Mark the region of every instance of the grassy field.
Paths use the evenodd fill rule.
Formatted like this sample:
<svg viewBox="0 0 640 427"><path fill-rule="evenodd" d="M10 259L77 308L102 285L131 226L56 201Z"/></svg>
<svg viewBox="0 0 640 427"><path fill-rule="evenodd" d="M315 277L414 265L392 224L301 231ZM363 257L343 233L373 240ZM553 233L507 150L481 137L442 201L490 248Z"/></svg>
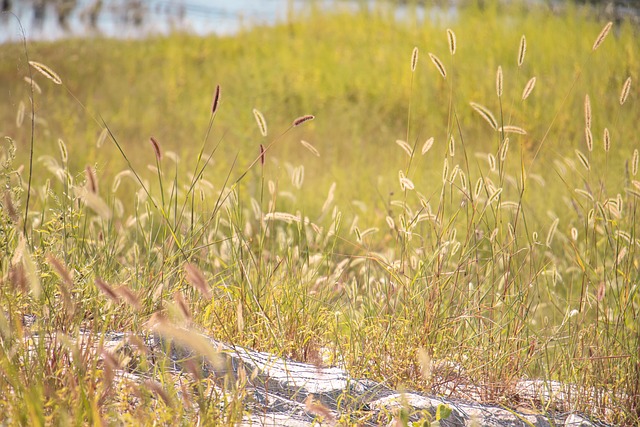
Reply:
<svg viewBox="0 0 640 427"><path fill-rule="evenodd" d="M29 352L20 317L36 313L36 330L76 337L80 329L149 332L154 319L211 334L222 340L314 363L342 364L354 375L380 380L393 387L441 392L429 373L444 360L463 366L466 380L486 387L485 401L518 406L510 385L522 378L557 380L579 387L570 406L610 422L633 426L640 421L640 247L636 217L640 195L638 171L638 30L625 22L609 28L577 7L556 15L543 10L490 5L460 7L456 16L420 22L413 12L401 20L382 6L357 13L326 13L312 8L291 22L272 28L252 28L230 38L177 35L140 41L80 40L0 46L0 126L2 157L0 328L0 409L13 424L120 422L146 424L152 419L190 423L202 416L230 425L243 414L234 397L208 395L206 380L194 378L191 390L199 406L171 405L142 388L113 387L106 367L96 359L62 358L73 344L39 345ZM177 386L160 370L167 399L180 402ZM554 407L554 402L527 402L537 410ZM294 120L311 114L316 118L293 127Z"/></svg>

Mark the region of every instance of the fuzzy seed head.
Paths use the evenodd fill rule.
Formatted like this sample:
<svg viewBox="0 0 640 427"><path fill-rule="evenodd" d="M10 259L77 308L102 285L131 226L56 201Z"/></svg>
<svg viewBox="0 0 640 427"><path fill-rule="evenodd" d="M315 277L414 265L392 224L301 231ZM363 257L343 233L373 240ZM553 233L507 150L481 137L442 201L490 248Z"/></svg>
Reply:
<svg viewBox="0 0 640 427"><path fill-rule="evenodd" d="M29 64L41 74L50 80L55 84L60 85L62 84L62 80L60 78L52 69L45 65L35 61L29 61Z"/></svg>
<svg viewBox="0 0 640 427"><path fill-rule="evenodd" d="M300 117L299 117L293 121L292 126L295 127L300 125L315 118L315 116L311 115L305 115Z"/></svg>
<svg viewBox="0 0 640 427"><path fill-rule="evenodd" d="M598 36L594 42L592 50L595 51L602 43L609 33L612 27L612 22L608 22L603 28Z"/></svg>
<svg viewBox="0 0 640 427"><path fill-rule="evenodd" d="M33 90L39 94L42 94L42 90L35 80L34 80L27 76L25 76L24 79L25 82L31 86Z"/></svg>
<svg viewBox="0 0 640 427"><path fill-rule="evenodd" d="M587 148L590 153L593 149L593 138L591 130L589 127L585 127L585 139Z"/></svg>
<svg viewBox="0 0 640 427"><path fill-rule="evenodd" d="M496 159L494 155L490 153L489 155L488 153L488 161L490 169L492 172L496 170Z"/></svg>
<svg viewBox="0 0 640 427"><path fill-rule="evenodd" d="M3 208L7 213L9 217L13 222L17 223L19 219L19 216L17 211L13 203L11 194L9 190L5 190L4 195L4 204Z"/></svg>
<svg viewBox="0 0 640 427"><path fill-rule="evenodd" d="M525 35L522 35L520 42L517 60L518 67L521 67L524 61L527 47Z"/></svg>
<svg viewBox="0 0 640 427"><path fill-rule="evenodd" d="M592 112L591 107L590 98L588 94L587 95L586 93L584 102L585 122L585 126L590 129L591 128L592 118Z"/></svg>
<svg viewBox="0 0 640 427"><path fill-rule="evenodd" d="M399 140L396 140L396 144L407 154L409 158L413 158L413 150L411 146L405 141L401 140L397 139Z"/></svg>
<svg viewBox="0 0 640 427"><path fill-rule="evenodd" d="M97 194L98 192L98 184L97 179L95 175L95 172L91 166L87 165L85 169L85 174L87 182L87 186L90 192Z"/></svg>
<svg viewBox="0 0 640 427"><path fill-rule="evenodd" d="M442 176L443 183L447 181L449 169L449 165L448 160L446 157L444 160Z"/></svg>
<svg viewBox="0 0 640 427"><path fill-rule="evenodd" d="M556 218L552 223L550 227L547 235L546 242L545 242L547 247L550 247L552 243L554 237L559 223L559 218Z"/></svg>
<svg viewBox="0 0 640 427"><path fill-rule="evenodd" d="M17 112L16 121L16 127L21 127L24 121L25 111L26 107L24 102L20 101Z"/></svg>
<svg viewBox="0 0 640 427"><path fill-rule="evenodd" d="M498 123L494 116L488 108L482 105L478 104L474 102L471 102L470 105L485 121L487 121L494 130L497 130L498 126Z"/></svg>
<svg viewBox="0 0 640 427"><path fill-rule="evenodd" d="M522 100L523 100L527 99L533 90L535 86L536 82L536 77L532 77L526 84L522 94Z"/></svg>
<svg viewBox="0 0 640 427"><path fill-rule="evenodd" d="M423 145L421 152L422 155L426 154L429 151L433 145L434 141L434 137L430 137Z"/></svg>
<svg viewBox="0 0 640 427"><path fill-rule="evenodd" d="M450 53L453 57L456 51L457 43L455 34L451 29L447 29L447 34L449 47Z"/></svg>
<svg viewBox="0 0 640 427"><path fill-rule="evenodd" d="M514 133L522 135L526 135L528 133L523 128L516 126L510 125L505 126L501 127L497 130L500 132L507 133Z"/></svg>
<svg viewBox="0 0 640 427"><path fill-rule="evenodd" d="M503 143L500 149L499 156L501 161L504 162L506 159L508 153L509 147L509 141L510 143L509 137L505 138Z"/></svg>
<svg viewBox="0 0 640 427"><path fill-rule="evenodd" d="M153 148L157 163L160 163L162 159L162 154L159 143L157 141L154 137L150 137L150 142Z"/></svg>
<svg viewBox="0 0 640 427"><path fill-rule="evenodd" d="M61 157L63 164L66 164L68 160L68 153L66 145L62 139L58 139L58 144Z"/></svg>
<svg viewBox="0 0 640 427"><path fill-rule="evenodd" d="M119 298L118 296L111 286L110 286L102 279L98 277L95 280L95 284L98 289L102 292L110 299L115 302L119 302Z"/></svg>
<svg viewBox="0 0 640 427"><path fill-rule="evenodd" d="M213 115L217 112L219 105L220 98L221 92L220 85L217 85L215 90L214 92L212 106L212 115Z"/></svg>
<svg viewBox="0 0 640 427"><path fill-rule="evenodd" d="M438 71L445 80L447 75L446 70L441 60L435 55L431 53L428 54L432 62L437 69Z"/></svg>
<svg viewBox="0 0 640 427"><path fill-rule="evenodd" d="M590 163L588 159L581 151L576 149L575 152L580 162L586 170L590 170Z"/></svg>
<svg viewBox="0 0 640 427"><path fill-rule="evenodd" d="M189 283L202 294L205 298L209 300L213 297L210 289L207 283L204 274L193 264L188 262L184 264L184 270L186 274L186 278Z"/></svg>
<svg viewBox="0 0 640 427"><path fill-rule="evenodd" d="M253 110L253 114L255 119L257 123L262 136L266 137L267 135L267 124L265 119L262 113L258 110L254 108Z"/></svg>
<svg viewBox="0 0 640 427"><path fill-rule="evenodd" d="M417 66L418 58L418 48L416 47L415 46L412 53L411 62L411 71L414 72L415 72Z"/></svg>
<svg viewBox="0 0 640 427"><path fill-rule="evenodd" d="M629 94L631 85L631 77L628 77L625 82L622 89L619 101L621 106L624 104Z"/></svg>

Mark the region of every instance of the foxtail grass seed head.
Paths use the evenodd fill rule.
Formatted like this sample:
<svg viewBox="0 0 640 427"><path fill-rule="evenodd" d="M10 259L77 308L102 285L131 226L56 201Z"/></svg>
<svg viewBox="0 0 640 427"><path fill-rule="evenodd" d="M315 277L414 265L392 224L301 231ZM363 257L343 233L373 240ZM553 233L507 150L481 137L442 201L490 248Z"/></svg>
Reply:
<svg viewBox="0 0 640 427"><path fill-rule="evenodd" d="M173 295L174 302L180 313L187 322L190 322L192 318L188 305L184 299L182 293L179 291L175 291Z"/></svg>
<svg viewBox="0 0 640 427"><path fill-rule="evenodd" d="M335 421L335 417L329 408L325 406L319 401L315 401L313 395L309 394L305 400L305 410L311 414L319 417L325 420L327 425L333 425Z"/></svg>
<svg viewBox="0 0 640 427"><path fill-rule="evenodd" d="M455 156L455 141L453 136L450 137L450 138L448 147L450 156L453 157Z"/></svg>
<svg viewBox="0 0 640 427"><path fill-rule="evenodd" d="M430 137L423 145L421 152L422 155L424 155L430 150L433 145L434 141L434 137Z"/></svg>
<svg viewBox="0 0 640 427"><path fill-rule="evenodd" d="M11 220L16 224L19 220L19 216L14 204L13 203L11 193L9 190L5 190L4 195L4 209Z"/></svg>
<svg viewBox="0 0 640 427"><path fill-rule="evenodd" d="M135 293L128 287L123 284L114 290L117 295L125 302L132 307L138 311L142 309L142 307L139 296Z"/></svg>
<svg viewBox="0 0 640 427"><path fill-rule="evenodd" d="M596 298L598 302L600 302L604 299L606 292L606 286L604 281L601 281L599 285L597 291Z"/></svg>
<svg viewBox="0 0 640 427"><path fill-rule="evenodd" d="M291 176L293 186L298 189L301 189L302 186L304 181L304 165L301 165L293 169Z"/></svg>
<svg viewBox="0 0 640 427"><path fill-rule="evenodd" d="M27 76L25 76L24 79L24 81L32 87L34 91L41 95L42 91L40 87L35 80L34 80Z"/></svg>
<svg viewBox="0 0 640 427"><path fill-rule="evenodd" d="M73 278L72 274L62 261L51 254L47 254L46 258L48 262L54 269L63 281L65 285L69 288L73 287Z"/></svg>
<svg viewBox="0 0 640 427"><path fill-rule="evenodd" d="M189 283L196 289L208 300L212 299L212 294L210 289L207 283L204 274L193 264L188 262L184 264L184 270L186 274L186 278Z"/></svg>
<svg viewBox="0 0 640 427"><path fill-rule="evenodd" d="M639 158L640 157L638 148L637 150L636 148L633 153L632 160L632 165L631 170L632 174L635 178L638 172Z"/></svg>
<svg viewBox="0 0 640 427"><path fill-rule="evenodd" d="M299 117L293 121L292 126L295 127L296 127L306 122L314 119L316 117L312 115L305 115L300 117Z"/></svg>
<svg viewBox="0 0 640 427"><path fill-rule="evenodd" d="M97 214L104 220L109 220L112 216L112 211L104 200L89 188L85 187L74 187L74 193L83 201L86 206L92 210Z"/></svg>
<svg viewBox="0 0 640 427"><path fill-rule="evenodd" d="M533 90L535 86L536 82L536 77L532 77L527 83L524 88L523 91L522 96L522 100L523 100L527 99Z"/></svg>
<svg viewBox="0 0 640 427"><path fill-rule="evenodd" d="M212 115L214 115L217 111L218 110L221 93L220 85L217 85L215 90L214 92L212 104Z"/></svg>
<svg viewBox="0 0 640 427"><path fill-rule="evenodd" d="M20 128L22 125L24 121L25 111L26 107L24 102L20 101L17 112L16 121L16 127Z"/></svg>
<svg viewBox="0 0 640 427"><path fill-rule="evenodd" d="M154 137L150 137L150 142L153 148L156 159L158 163L160 163L162 159L162 154L159 143L157 141Z"/></svg>
<svg viewBox="0 0 640 427"><path fill-rule="evenodd" d="M58 140L58 144L61 157L63 164L66 164L68 160L68 153L66 145L63 140L59 138Z"/></svg>
<svg viewBox="0 0 640 427"><path fill-rule="evenodd" d="M506 138L505 138L500 149L499 154L500 159L503 163L505 161L508 154L509 146L510 141L508 137Z"/></svg>
<svg viewBox="0 0 640 427"><path fill-rule="evenodd" d="M500 65L497 70L496 77L496 91L498 98L502 97L503 91L503 75L502 68Z"/></svg>
<svg viewBox="0 0 640 427"><path fill-rule="evenodd" d="M258 110L254 108L253 110L253 114L257 123L262 136L266 137L267 135L267 124L265 119L262 113Z"/></svg>
<svg viewBox="0 0 640 427"><path fill-rule="evenodd" d="M326 213L333 202L335 195L335 191L337 186L336 182L333 182L330 187L328 193L327 197L325 200L321 209L322 214Z"/></svg>
<svg viewBox="0 0 640 427"><path fill-rule="evenodd" d="M590 98L588 94L587 95L586 93L584 102L585 122L585 126L590 129L591 128L592 118L592 112L591 107Z"/></svg>
<svg viewBox="0 0 640 427"><path fill-rule="evenodd" d="M104 364L104 381L108 388L112 387L115 374L115 370L121 369L120 364L116 356L109 351L103 348L100 353L100 355Z"/></svg>
<svg viewBox="0 0 640 427"><path fill-rule="evenodd" d="M457 42L455 34L452 29L447 29L447 34L448 42L450 53L452 56L456 53Z"/></svg>
<svg viewBox="0 0 640 427"><path fill-rule="evenodd" d="M411 71L414 72L415 72L417 66L418 58L418 54L419 52L417 47L414 47L411 58Z"/></svg>
<svg viewBox="0 0 640 427"><path fill-rule="evenodd" d="M608 153L609 152L611 143L610 138L610 134L608 128L605 128L603 137L604 151Z"/></svg>
<svg viewBox="0 0 640 427"><path fill-rule="evenodd" d="M262 143L259 145L260 151L260 158L261 166L264 166L265 160L265 148Z"/></svg>
<svg viewBox="0 0 640 427"><path fill-rule="evenodd" d="M494 116L488 108L482 105L478 104L474 102L470 102L470 106L486 121L487 121L494 130L497 130L498 126L497 121Z"/></svg>
<svg viewBox="0 0 640 427"><path fill-rule="evenodd" d="M631 81L632 83L631 77L628 77L625 82L622 89L619 101L621 106L622 105L624 104L629 94L631 86Z"/></svg>
<svg viewBox="0 0 640 427"><path fill-rule="evenodd" d="M106 128L102 130L96 142L96 146L97 148L101 148L106 140L108 135L108 131Z"/></svg>
<svg viewBox="0 0 640 427"><path fill-rule="evenodd" d="M637 190L633 188L626 188L625 191L632 196L636 197L636 198L640 199L640 189Z"/></svg>
<svg viewBox="0 0 640 427"><path fill-rule="evenodd" d="M577 241L578 239L578 232L577 228L573 227L571 229L571 237L573 241Z"/></svg>
<svg viewBox="0 0 640 427"><path fill-rule="evenodd" d="M527 46L526 42L526 38L525 35L522 35L520 42L518 53L517 62L518 67L521 67L524 61L526 53Z"/></svg>
<svg viewBox="0 0 640 427"><path fill-rule="evenodd" d="M35 61L29 61L29 64L41 74L58 85L62 84L62 80L60 78L52 69L45 65Z"/></svg>
<svg viewBox="0 0 640 427"><path fill-rule="evenodd" d="M488 161L490 169L492 172L496 170L496 159L494 155L490 153L489 155L488 153Z"/></svg>
<svg viewBox="0 0 640 427"><path fill-rule="evenodd" d="M386 216L385 220L388 226L391 230L394 230L395 228L395 223L394 219L390 216Z"/></svg>
<svg viewBox="0 0 640 427"><path fill-rule="evenodd" d="M447 181L449 169L449 165L447 157L446 159L445 157L443 166L442 179L443 183Z"/></svg>
<svg viewBox="0 0 640 427"><path fill-rule="evenodd" d="M445 80L447 75L446 70L441 60L435 55L431 53L428 54L432 62L437 69L438 71Z"/></svg>
<svg viewBox="0 0 640 427"><path fill-rule="evenodd" d="M508 125L499 128L498 131L506 133L513 133L522 135L526 135L527 133L523 128L516 126Z"/></svg>
<svg viewBox="0 0 640 427"><path fill-rule="evenodd" d="M173 405L172 401L168 394L165 390L161 384L154 380L148 379L143 382L140 386L141 388L152 392L159 397L164 403L168 407L172 407Z"/></svg>
<svg viewBox="0 0 640 427"><path fill-rule="evenodd" d="M591 130L589 127L585 127L585 140L588 151L591 152L593 149L593 138Z"/></svg>
<svg viewBox="0 0 640 427"><path fill-rule="evenodd" d="M320 154L318 150L310 143L306 141L302 140L299 142L308 150L313 154L318 157L320 157Z"/></svg>
<svg viewBox="0 0 640 427"><path fill-rule="evenodd" d="M474 188L474 198L477 199L478 199L483 188L484 184L484 180L481 178L479 178L476 183L476 184Z"/></svg>
<svg viewBox="0 0 640 427"><path fill-rule="evenodd" d="M550 247L553 241L553 239L557 230L558 225L560 220L559 218L556 218L552 223L549 230L547 235L546 242L545 242L547 247Z"/></svg>
<svg viewBox="0 0 640 427"><path fill-rule="evenodd" d="M397 139L399 140L396 140L396 144L402 148L405 152L410 158L413 157L413 150L411 146L405 141L401 140Z"/></svg>
<svg viewBox="0 0 640 427"><path fill-rule="evenodd" d="M592 50L595 51L602 43L609 33L612 27L612 22L608 22L603 28L598 36L594 42Z"/></svg>
<svg viewBox="0 0 640 427"><path fill-rule="evenodd" d="M87 187L89 191L90 191L94 194L98 194L98 184L96 176L95 177L95 172L91 166L87 165L85 169L85 174L87 183Z"/></svg>
<svg viewBox="0 0 640 427"><path fill-rule="evenodd" d="M399 176L399 180L401 188L403 191L408 190L413 190L415 187L412 181L408 178L407 178L402 170L400 170L398 174Z"/></svg>
<svg viewBox="0 0 640 427"><path fill-rule="evenodd" d="M102 279L98 277L96 277L94 282L97 288L103 293L110 299L114 302L119 302L119 298L117 293L113 290L113 288L109 285Z"/></svg>
<svg viewBox="0 0 640 427"><path fill-rule="evenodd" d="M588 159L581 151L576 149L575 152L580 162L586 170L590 170L590 163Z"/></svg>
<svg viewBox="0 0 640 427"><path fill-rule="evenodd" d="M502 188L496 188L491 194L489 199L487 203L490 204L491 204L499 200L501 194L503 190Z"/></svg>

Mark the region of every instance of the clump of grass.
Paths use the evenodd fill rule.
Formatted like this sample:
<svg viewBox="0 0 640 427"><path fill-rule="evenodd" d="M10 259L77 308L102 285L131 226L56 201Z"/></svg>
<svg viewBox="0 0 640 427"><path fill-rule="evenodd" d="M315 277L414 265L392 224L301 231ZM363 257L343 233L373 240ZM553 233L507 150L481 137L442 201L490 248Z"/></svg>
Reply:
<svg viewBox="0 0 640 427"><path fill-rule="evenodd" d="M376 45L383 60L349 47L328 30L326 40L313 34L318 60L305 56L308 43L276 59L292 69L299 64L304 81L288 79L283 90L278 72L259 74L274 85L243 76L245 62L265 60L261 50L249 58L239 48L256 33L220 41L220 56L239 58L238 76L246 91L213 89L213 100L197 100L183 109L181 92L210 90L209 81L195 76L183 87L176 86L177 77L191 77L184 67L167 67L166 104L175 106L170 111L141 102L149 113L133 124L119 110L84 102L85 135L103 142L86 148L66 134L76 124L49 107L54 99L62 111L76 108L86 89L71 90L74 77L92 71L90 61L74 75L65 60L54 64L64 81L46 65L30 63L42 75L72 93L72 103L49 85L34 100L39 106L35 139L45 141L45 131L61 134L57 152L36 153L47 174L30 185L24 182L13 139L2 143L2 180L6 187L0 219L0 245L3 250L0 323L2 409L11 422L36 425L48 419L122 422L210 419L225 425L242 420L247 373L221 379L223 388L185 359L190 376L183 389L163 359L150 366L141 354L138 370L156 377L135 385L117 377L126 365L109 351L96 351L78 342L102 339L110 329L141 336L152 331L214 365L222 363L217 352L199 333L206 332L224 341L319 364L341 363L355 376L366 376L390 385L456 395L438 376L448 368L458 385L476 384L484 401L508 405L519 404L515 386L522 377L562 381L571 392L569 401L547 399L534 409L581 410L615 423L638 423L638 330L637 253L638 150L628 143L628 111L637 108L629 77L621 74L619 45L629 45L629 29L624 25L614 43L602 44L613 26L606 24L595 40L569 39L573 49L563 49L564 39L545 35L563 18L522 18L521 27L501 38L491 37L498 28L496 11L462 9L462 22L438 29L437 37L407 30L382 16L316 15L303 24L261 31L261 36L281 41L290 30L309 38L316 29L348 26L357 45L371 20L393 41ZM146 42L124 42L133 52L145 45L184 65L202 60L190 44L210 53L202 40L177 37ZM331 73L341 55L352 56L363 81L340 80L353 72ZM488 27L482 34L497 43L494 51L478 52L469 41L480 22ZM415 41L426 40L433 68L421 68ZM335 416L309 397L306 410L330 421ZM562 55L583 65L579 76L565 70ZM177 154L173 148L194 143L193 129L204 129L202 140ZM611 71L598 64L604 48L611 49ZM409 68L390 60L396 51L411 59ZM271 86L286 95L286 108L277 106ZM326 107L333 97L345 100L336 113ZM597 34L597 24L581 19L578 24ZM37 314L32 327L23 327L23 316ZM381 67L373 80L363 71L374 65ZM602 135L603 149L594 150L593 135ZM252 104L270 112L269 134L264 116ZM36 46L35 51L49 61L47 47ZM296 116L316 106L321 114ZM10 131L16 123L14 110L7 121ZM137 147L129 137L151 141ZM447 70L439 57L449 50ZM386 91L384 81L395 83L393 93ZM26 209L25 197L32 194L35 202ZM33 339L30 330L53 339ZM613 94L608 81L621 82ZM91 122L98 109L105 119ZM241 139L253 144L234 148ZM330 164L341 158L340 171ZM125 89L137 93L136 82Z"/></svg>

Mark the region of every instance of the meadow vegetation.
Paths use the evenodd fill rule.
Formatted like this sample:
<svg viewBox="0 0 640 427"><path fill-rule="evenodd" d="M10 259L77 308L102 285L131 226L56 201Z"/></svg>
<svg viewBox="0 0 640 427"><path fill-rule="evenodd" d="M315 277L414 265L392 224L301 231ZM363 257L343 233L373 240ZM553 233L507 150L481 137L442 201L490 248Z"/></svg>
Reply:
<svg viewBox="0 0 640 427"><path fill-rule="evenodd" d="M147 333L159 324L171 338L170 324L204 332L221 340L317 364L341 364L355 377L369 377L394 387L443 392L429 374L445 360L463 368L465 381L484 385L484 401L539 410L569 410L553 401L518 402L509 385L522 378L556 380L577 387L569 406L609 422L631 425L640 422L640 241L636 218L640 196L638 169L638 29L624 22L609 27L574 5L559 14L518 4L510 5L463 6L453 15L435 15L424 21L414 11L401 18L381 5L351 14L310 9L275 28L250 28L233 37L198 37L182 34L144 40L73 40L0 46L2 184L0 223L0 411L14 424L114 421L146 424L152 419L190 423L200 418L230 425L242 417L241 394L214 393L209 379L195 378L181 391L161 366L146 366L161 383L113 387L108 365L97 357L63 357L77 349L69 338L50 345L25 341L24 315L36 315L32 330L74 338L83 330ZM296 123L311 113L316 119Z"/></svg>

